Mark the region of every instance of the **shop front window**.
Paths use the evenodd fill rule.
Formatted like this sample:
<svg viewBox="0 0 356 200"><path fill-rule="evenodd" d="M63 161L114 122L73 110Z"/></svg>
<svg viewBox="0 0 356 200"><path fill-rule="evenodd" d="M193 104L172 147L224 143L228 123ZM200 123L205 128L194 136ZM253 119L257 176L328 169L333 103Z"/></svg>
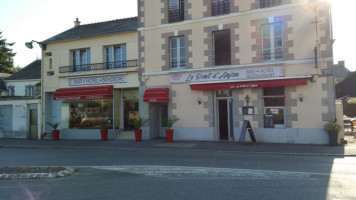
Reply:
<svg viewBox="0 0 356 200"><path fill-rule="evenodd" d="M108 121L108 128L112 128L113 122L113 106L112 99L96 99L94 100L78 100L64 101L62 104L62 115L64 119L61 121L68 121L63 125L64 129L67 124L67 128L76 129L100 129L101 124L105 121Z"/></svg>
<svg viewBox="0 0 356 200"><path fill-rule="evenodd" d="M285 102L284 87L272 87L268 88L264 88L264 94L263 99L264 97L265 111L265 128L285 128L286 121L285 118L286 113L285 110Z"/></svg>

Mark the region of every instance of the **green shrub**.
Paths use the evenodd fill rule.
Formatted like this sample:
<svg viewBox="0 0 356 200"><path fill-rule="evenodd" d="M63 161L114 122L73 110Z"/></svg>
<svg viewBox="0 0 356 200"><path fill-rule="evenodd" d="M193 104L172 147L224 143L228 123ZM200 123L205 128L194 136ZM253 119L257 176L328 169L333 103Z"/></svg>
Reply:
<svg viewBox="0 0 356 200"><path fill-rule="evenodd" d="M168 118L163 121L164 127L165 125L168 129L172 129L171 128L174 124L176 122L180 119L179 118L171 119L172 118Z"/></svg>
<svg viewBox="0 0 356 200"><path fill-rule="evenodd" d="M328 123L324 125L324 130L328 132L337 132L341 130L341 126L336 122L328 122Z"/></svg>
<svg viewBox="0 0 356 200"><path fill-rule="evenodd" d="M141 129L142 126L146 124L149 120L150 119L146 119L146 120L140 117L138 118L140 119L137 119L133 118L129 120L129 122L132 126L133 124L134 129L137 130Z"/></svg>

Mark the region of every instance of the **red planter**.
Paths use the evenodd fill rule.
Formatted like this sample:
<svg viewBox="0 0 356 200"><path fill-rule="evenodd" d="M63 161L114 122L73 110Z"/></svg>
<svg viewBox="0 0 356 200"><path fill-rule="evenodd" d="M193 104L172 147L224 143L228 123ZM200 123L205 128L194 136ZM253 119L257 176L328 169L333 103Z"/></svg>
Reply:
<svg viewBox="0 0 356 200"><path fill-rule="evenodd" d="M53 141L54 140L59 140L59 135L60 131L58 130L52 130Z"/></svg>
<svg viewBox="0 0 356 200"><path fill-rule="evenodd" d="M165 130L166 134L166 142L169 143L173 142L173 134L174 130L172 129L167 129Z"/></svg>
<svg viewBox="0 0 356 200"><path fill-rule="evenodd" d="M141 142L142 140L142 129L136 129L138 130L134 130L135 136L135 141L137 142Z"/></svg>
<svg viewBox="0 0 356 200"><path fill-rule="evenodd" d="M102 129L100 130L101 136L101 140L103 141L107 141L108 139L108 129Z"/></svg>

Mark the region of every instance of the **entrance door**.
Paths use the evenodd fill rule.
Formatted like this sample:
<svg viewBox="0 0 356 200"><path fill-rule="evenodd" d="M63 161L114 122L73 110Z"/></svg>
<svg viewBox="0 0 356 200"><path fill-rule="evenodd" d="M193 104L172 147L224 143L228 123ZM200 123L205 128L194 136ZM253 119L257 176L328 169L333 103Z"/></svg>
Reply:
<svg viewBox="0 0 356 200"><path fill-rule="evenodd" d="M166 135L165 136L165 131L167 128L165 122L168 118L168 103L161 103L160 106L160 135L161 137L165 137Z"/></svg>
<svg viewBox="0 0 356 200"><path fill-rule="evenodd" d="M38 110L36 109L32 109L28 110L30 111L29 123L30 127L29 126L30 134L30 139L38 139Z"/></svg>
<svg viewBox="0 0 356 200"><path fill-rule="evenodd" d="M218 116L218 124L219 140L226 140L233 141L233 112L232 99L219 99L217 100Z"/></svg>

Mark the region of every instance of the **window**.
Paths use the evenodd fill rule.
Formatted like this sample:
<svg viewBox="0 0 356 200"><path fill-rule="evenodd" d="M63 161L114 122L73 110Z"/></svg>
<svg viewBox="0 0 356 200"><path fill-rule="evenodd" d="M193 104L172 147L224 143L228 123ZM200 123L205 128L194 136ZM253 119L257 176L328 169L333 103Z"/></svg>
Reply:
<svg viewBox="0 0 356 200"><path fill-rule="evenodd" d="M272 24L263 25L262 28L262 38L263 42L262 46L262 60L264 61L279 60L283 59L283 50L282 29L282 23L270 23Z"/></svg>
<svg viewBox="0 0 356 200"><path fill-rule="evenodd" d="M15 96L15 86L8 86L8 96Z"/></svg>
<svg viewBox="0 0 356 200"><path fill-rule="evenodd" d="M113 121L113 106L112 99L95 99L91 100L75 100L63 101L62 106L62 120L69 123L62 123L62 128L90 129L100 129L101 124L106 120L108 123L108 127L112 129Z"/></svg>
<svg viewBox="0 0 356 200"><path fill-rule="evenodd" d="M73 50L71 54L72 54L72 61L73 71L89 71L90 69L91 60L90 57L90 49L82 49L80 50Z"/></svg>
<svg viewBox="0 0 356 200"><path fill-rule="evenodd" d="M265 107L265 121L267 116L270 120L271 118L272 126L268 126L271 128L285 128L285 104L284 87L272 87L268 88L263 88L264 90L264 97L263 95ZM266 128L266 124L265 122L265 126Z"/></svg>
<svg viewBox="0 0 356 200"><path fill-rule="evenodd" d="M53 76L54 75L54 71L47 71L47 76Z"/></svg>
<svg viewBox="0 0 356 200"><path fill-rule="evenodd" d="M52 70L52 58L50 58L49 61L49 70Z"/></svg>
<svg viewBox="0 0 356 200"><path fill-rule="evenodd" d="M181 68L185 67L185 40L183 36L181 37L170 38L171 48L171 68Z"/></svg>
<svg viewBox="0 0 356 200"><path fill-rule="evenodd" d="M120 68L126 68L127 66L127 60L126 45L124 44L121 45L109 46L105 48L105 57L106 67L107 69Z"/></svg>
<svg viewBox="0 0 356 200"><path fill-rule="evenodd" d="M213 33L214 43L214 52L215 66L224 65L230 65L231 63L231 47L230 34L230 30L224 30L220 31L217 31Z"/></svg>
<svg viewBox="0 0 356 200"><path fill-rule="evenodd" d="M29 86L25 86L25 96L30 97L35 97L36 95L36 89L35 85L27 85Z"/></svg>
<svg viewBox="0 0 356 200"><path fill-rule="evenodd" d="M265 8L274 6L281 5L281 0L260 0L260 8Z"/></svg>
<svg viewBox="0 0 356 200"><path fill-rule="evenodd" d="M230 0L212 0L212 7L211 5L212 11L212 16L227 14L231 13L230 12Z"/></svg>
<svg viewBox="0 0 356 200"><path fill-rule="evenodd" d="M169 3L169 8L168 12L169 18L169 23L172 23L182 21L184 20L184 0L170 0Z"/></svg>

